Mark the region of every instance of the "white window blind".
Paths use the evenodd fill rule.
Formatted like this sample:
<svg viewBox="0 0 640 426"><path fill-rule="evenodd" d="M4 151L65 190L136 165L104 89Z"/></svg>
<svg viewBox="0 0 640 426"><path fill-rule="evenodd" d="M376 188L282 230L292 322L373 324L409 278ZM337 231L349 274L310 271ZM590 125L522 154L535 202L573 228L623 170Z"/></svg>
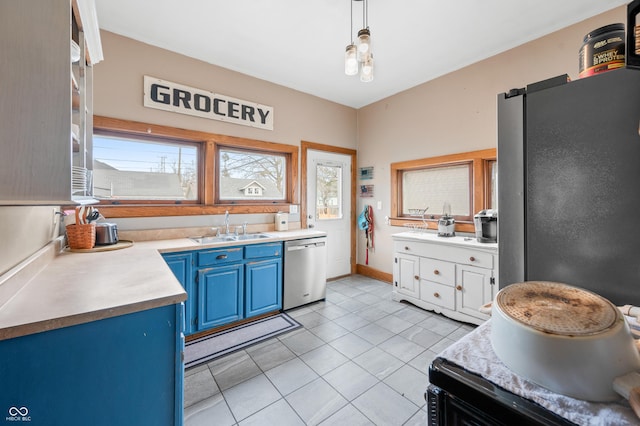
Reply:
<svg viewBox="0 0 640 426"><path fill-rule="evenodd" d="M428 207L427 215L442 215L445 202L450 203L452 215L467 217L472 216L471 209L470 183L471 175L471 163L455 165L427 168L416 170L407 170L402 173L402 215L411 215L417 210L422 210Z"/></svg>

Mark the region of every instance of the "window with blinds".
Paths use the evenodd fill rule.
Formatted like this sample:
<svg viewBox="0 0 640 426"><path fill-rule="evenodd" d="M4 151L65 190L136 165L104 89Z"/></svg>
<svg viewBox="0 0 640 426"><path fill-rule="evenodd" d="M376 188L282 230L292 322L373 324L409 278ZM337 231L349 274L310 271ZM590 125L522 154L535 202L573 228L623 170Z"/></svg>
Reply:
<svg viewBox="0 0 640 426"><path fill-rule="evenodd" d="M472 162L448 166L436 166L415 170L409 170L402 172L402 215L415 215L416 211L427 209L426 216L431 217L438 217L443 214L444 203L449 203L451 207L451 215L460 220L470 220L473 214L471 210Z"/></svg>
<svg viewBox="0 0 640 426"><path fill-rule="evenodd" d="M445 203L450 206L450 214L454 216L456 231L467 232L474 232L473 217L479 210L497 207L497 166L495 148L476 151L391 163L391 213L388 223L393 226L406 226L413 227L417 225L429 224L430 229L434 229L435 223L443 214Z"/></svg>

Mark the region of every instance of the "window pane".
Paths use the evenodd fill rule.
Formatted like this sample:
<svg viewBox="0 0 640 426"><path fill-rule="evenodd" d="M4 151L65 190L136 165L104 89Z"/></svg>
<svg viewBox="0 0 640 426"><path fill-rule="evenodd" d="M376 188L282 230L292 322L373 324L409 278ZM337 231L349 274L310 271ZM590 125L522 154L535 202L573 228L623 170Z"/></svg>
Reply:
<svg viewBox="0 0 640 426"><path fill-rule="evenodd" d="M136 140L128 138L94 135L93 142L93 196L98 199L121 200L198 200L198 148L193 145L175 142Z"/></svg>
<svg viewBox="0 0 640 426"><path fill-rule="evenodd" d="M342 219L342 166L324 165L320 164L316 166L316 220Z"/></svg>
<svg viewBox="0 0 640 426"><path fill-rule="evenodd" d="M470 186L471 168L469 164L441 167L436 167L402 172L402 215L414 215L416 210L422 210L428 207L427 215L442 215L445 202L450 203L452 216L472 217L470 202Z"/></svg>
<svg viewBox="0 0 640 426"><path fill-rule="evenodd" d="M218 153L219 175L218 181L219 199L224 200L285 200L286 187L286 156L268 153L221 148Z"/></svg>
<svg viewBox="0 0 640 426"><path fill-rule="evenodd" d="M491 209L498 209L498 203L497 194L498 196L497 187L497 182L498 166L497 161L494 160L489 163L490 184L489 207Z"/></svg>

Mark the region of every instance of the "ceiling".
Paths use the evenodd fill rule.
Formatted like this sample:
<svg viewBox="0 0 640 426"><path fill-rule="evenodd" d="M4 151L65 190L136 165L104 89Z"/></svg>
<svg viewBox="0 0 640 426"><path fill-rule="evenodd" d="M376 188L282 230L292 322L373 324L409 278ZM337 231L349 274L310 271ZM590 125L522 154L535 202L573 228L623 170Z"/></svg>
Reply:
<svg viewBox="0 0 640 426"><path fill-rule="evenodd" d="M248 75L355 108L359 108L613 8L626 3L630 0L466 0L449 1L417 0L369 0L368 19L375 62L374 81L366 83L344 74L344 50L363 24L362 1L353 2L353 31L350 31L351 0L95 0L99 24L102 29ZM210 86L209 90L221 91L224 89Z"/></svg>

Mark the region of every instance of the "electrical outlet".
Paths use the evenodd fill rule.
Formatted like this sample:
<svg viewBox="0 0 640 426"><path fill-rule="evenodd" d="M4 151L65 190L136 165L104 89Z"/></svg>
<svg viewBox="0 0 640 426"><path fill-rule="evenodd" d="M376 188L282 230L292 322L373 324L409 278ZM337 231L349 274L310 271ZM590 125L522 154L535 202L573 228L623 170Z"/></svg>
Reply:
<svg viewBox="0 0 640 426"><path fill-rule="evenodd" d="M290 211L288 212L291 214L297 214L298 212L298 205L292 204L289 208Z"/></svg>

